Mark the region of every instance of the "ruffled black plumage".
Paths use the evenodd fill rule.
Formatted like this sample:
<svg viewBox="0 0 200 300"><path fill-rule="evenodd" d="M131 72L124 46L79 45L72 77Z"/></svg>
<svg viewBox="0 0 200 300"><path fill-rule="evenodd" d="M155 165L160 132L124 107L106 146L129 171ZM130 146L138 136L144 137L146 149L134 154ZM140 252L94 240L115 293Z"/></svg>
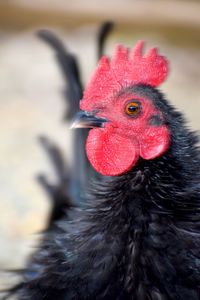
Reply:
<svg viewBox="0 0 200 300"><path fill-rule="evenodd" d="M171 133L171 148L161 157L150 161L140 160L135 168L126 174L113 178L106 177L100 182L93 183L90 189L87 207L83 209L72 208L68 216L57 222L55 229L46 235L39 250L35 253L23 279L23 285L18 291L18 299L42 300L52 300L58 298L62 300L83 299L143 300L147 299L158 300L175 299L188 300L200 300L200 224L199 213L200 209L199 160L199 151L195 134L188 130L181 114L174 109L163 97L159 91L147 86L137 86L130 88L148 96L163 113Z"/></svg>
<svg viewBox="0 0 200 300"><path fill-rule="evenodd" d="M85 208L75 208L71 202L72 193L69 198L68 190L64 187L70 183L69 174L65 172L64 163L58 149L46 139L42 139L43 145L54 162L59 178L59 186L52 186L43 175L40 180L54 201L54 208L49 220L49 226L43 236L40 246L31 259L26 269L21 274L21 281L6 297L14 293L21 300L101 300L105 299L114 300L200 300L200 294L200 183L200 162L197 136L188 130L182 115L172 107L159 91L148 86L139 85L123 89L138 91L139 95L144 95L151 99L156 107L162 111L166 123L170 130L171 136L171 145L169 149L163 156L153 160L147 161L140 159L136 167L124 175L112 178L100 176L90 184L91 179L87 174L87 195L84 189L84 197L74 202L85 201ZM62 47L58 57L60 63L70 59L74 63L74 56L68 55ZM78 94L82 93L79 75L75 70L72 81L78 83ZM84 142L86 135L79 132L76 137L79 146ZM78 182L79 195L85 183L78 180L71 183ZM88 170L88 161L83 161L84 170ZM68 81L70 79L69 74L65 73ZM77 168L75 175L80 176ZM76 93L72 96L77 100Z"/></svg>

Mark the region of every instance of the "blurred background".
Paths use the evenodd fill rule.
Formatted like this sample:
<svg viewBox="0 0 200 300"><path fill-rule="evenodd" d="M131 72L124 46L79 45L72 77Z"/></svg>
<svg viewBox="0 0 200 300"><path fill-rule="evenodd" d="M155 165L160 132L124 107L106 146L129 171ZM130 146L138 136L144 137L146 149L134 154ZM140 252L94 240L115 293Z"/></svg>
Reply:
<svg viewBox="0 0 200 300"><path fill-rule="evenodd" d="M0 0L0 159L0 268L22 268L32 249L33 244L37 242L37 235L33 234L42 230L45 226L48 215L50 204L44 192L35 179L37 175L42 172L47 174L51 181L55 180L53 171L45 154L38 143L38 136L43 135L51 137L62 149L66 157L70 157L70 132L68 124L62 121L65 110L65 104L63 98L65 83L51 49L35 36L38 29L50 29L60 37L71 52L75 54L79 60L81 67L81 78L86 83L96 64L97 58L97 33L100 25L107 20L115 21L115 26L107 41L105 52L110 55L115 44L120 42L128 46L132 45L139 39L144 39L147 43L147 47L154 46L159 46L160 52L168 57L171 71L168 81L161 87L168 99L186 115L190 127L196 130L200 130L200 88L200 1L182 0L94 0L74 1L64 0L36 0L32 1L22 0ZM0 275L0 288L4 282Z"/></svg>

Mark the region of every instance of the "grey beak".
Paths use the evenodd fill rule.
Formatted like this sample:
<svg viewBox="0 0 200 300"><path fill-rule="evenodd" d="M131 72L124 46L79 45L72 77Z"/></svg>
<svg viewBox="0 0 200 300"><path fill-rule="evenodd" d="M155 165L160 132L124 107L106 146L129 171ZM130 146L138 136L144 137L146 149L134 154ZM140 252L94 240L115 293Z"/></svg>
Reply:
<svg viewBox="0 0 200 300"><path fill-rule="evenodd" d="M108 121L105 119L96 117L90 113L82 111L79 111L75 116L72 122L72 124L70 128L91 128L100 127L100 128L104 127L104 123Z"/></svg>

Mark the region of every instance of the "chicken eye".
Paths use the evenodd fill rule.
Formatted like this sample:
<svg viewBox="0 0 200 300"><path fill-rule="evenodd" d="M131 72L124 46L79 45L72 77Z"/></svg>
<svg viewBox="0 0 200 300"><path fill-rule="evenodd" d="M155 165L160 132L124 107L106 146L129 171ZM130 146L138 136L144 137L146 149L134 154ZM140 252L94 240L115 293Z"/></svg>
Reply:
<svg viewBox="0 0 200 300"><path fill-rule="evenodd" d="M132 117L136 117L141 111L141 103L138 101L132 101L128 103L127 103L125 107L125 110L126 114Z"/></svg>

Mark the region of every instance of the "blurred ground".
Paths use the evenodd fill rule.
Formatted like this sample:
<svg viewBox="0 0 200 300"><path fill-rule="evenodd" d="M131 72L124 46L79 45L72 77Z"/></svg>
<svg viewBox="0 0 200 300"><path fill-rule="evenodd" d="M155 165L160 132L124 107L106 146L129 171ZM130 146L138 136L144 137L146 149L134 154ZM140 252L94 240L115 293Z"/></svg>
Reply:
<svg viewBox="0 0 200 300"><path fill-rule="evenodd" d="M0 151L0 268L6 268L21 267L30 251L32 242L36 237L32 234L44 228L49 208L49 204L45 195L35 180L36 175L41 172L48 173L50 178L55 179L48 161L38 144L37 137L42 134L50 136L62 147L64 153L70 157L70 132L67 125L61 122L64 111L64 103L62 96L64 82L54 59L53 52L36 37L35 33L38 28L50 28L60 36L71 51L75 53L79 59L82 69L82 77L85 83L90 75L96 63L96 34L100 21L104 18L99 13L98 23L91 17L92 13L88 10L88 21L87 14L88 0L83 13L81 16L81 8L77 4L77 9L66 1L51 2L45 1L34 1L36 11L29 7L26 13L34 16L30 21L23 15L19 19L18 14L22 9L18 4L26 1L6 1L10 6L6 6L4 1L0 2L0 134L1 138ZM191 1L190 11L180 12L175 5L172 19L168 18L164 19L158 18L154 21L153 6L157 16L159 7L152 5L151 16L148 11L150 1L144 1L144 10L141 18L131 20L131 11L133 16L137 16L138 1L135 1L135 11L130 10L129 6L133 9L134 1L125 1L128 18L125 21L126 13L122 19L117 13L123 2L118 0L119 7L115 11L109 3L107 16L116 14L117 25L109 38L106 49L106 53L111 54L114 44L121 42L129 46L134 44L137 39L143 39L147 41L147 47L158 45L161 53L167 56L170 62L171 72L169 79L161 88L174 105L184 112L192 128L199 130L200 126L199 112L200 108L200 70L199 66L200 56L200 23L196 17L198 3ZM53 14L57 19L57 15L64 6L62 18L71 11L70 23L54 22ZM47 3L51 3L51 18L48 19L49 12L44 11L48 8ZM96 2L96 8L92 4L92 9L98 17L98 6ZM45 23L40 20L41 8L44 17ZM167 1L155 1L159 4ZM191 19L191 8L194 12ZM188 5L189 1L182 1Z"/></svg>

